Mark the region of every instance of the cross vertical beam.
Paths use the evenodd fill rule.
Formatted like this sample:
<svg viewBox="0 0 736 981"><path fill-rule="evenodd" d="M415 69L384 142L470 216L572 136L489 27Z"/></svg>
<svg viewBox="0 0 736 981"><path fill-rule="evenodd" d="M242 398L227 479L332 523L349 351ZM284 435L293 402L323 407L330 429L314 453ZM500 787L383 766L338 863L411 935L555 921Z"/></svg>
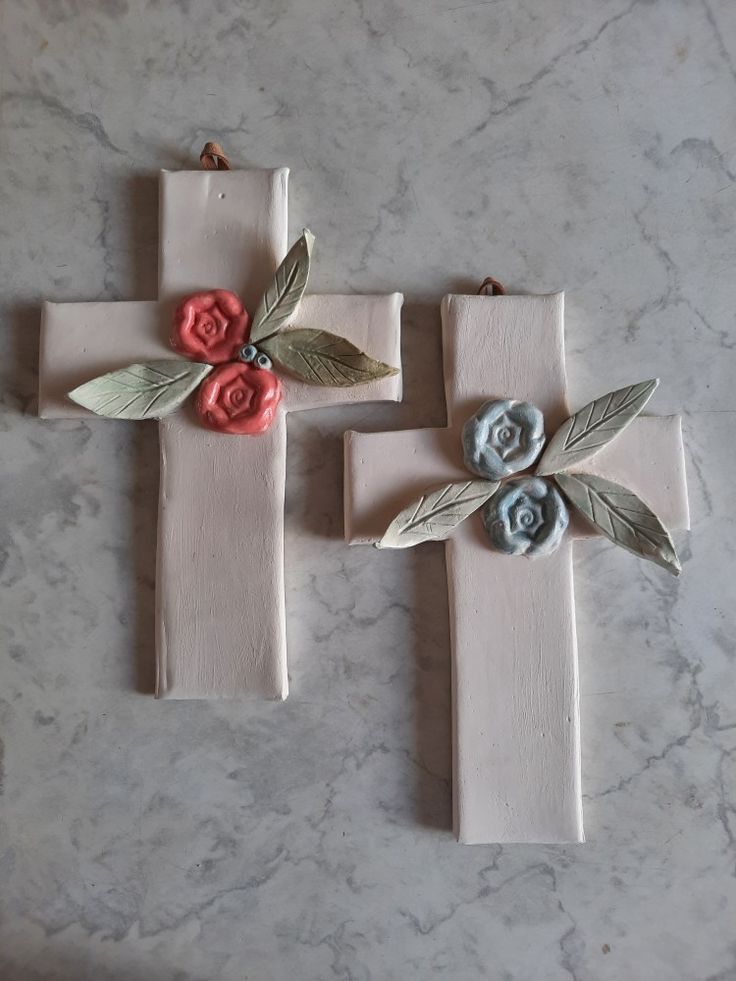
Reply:
<svg viewBox="0 0 736 981"><path fill-rule="evenodd" d="M156 694L160 697L196 697L253 693L269 698L284 698L288 695L283 572L283 509L285 489L286 415L280 412L271 428L259 437L233 437L203 429L189 403L182 410L160 421L161 470L157 562ZM159 296L167 321L177 302L185 295L214 286L236 292L253 312L287 246L287 170L270 171L163 172L161 176Z"/></svg>
<svg viewBox="0 0 736 981"><path fill-rule="evenodd" d="M569 539L552 555L542 561L513 561L491 549L476 520L462 524L447 550L454 701L453 801L457 836L464 843L485 842L490 832L494 840L539 841L552 841L583 841L580 753L579 696L571 547ZM460 425L488 398L509 397L532 402L543 412L550 433L569 415L566 396L563 295L546 296L446 297L443 303L443 348L447 352L446 379L448 426Z"/></svg>
<svg viewBox="0 0 736 981"><path fill-rule="evenodd" d="M446 544L450 608L454 729L453 782L455 832L462 843L583 841L577 660L572 573L572 539L592 533L575 522L559 549L548 558L532 560L503 556L491 550L478 518L460 524ZM462 423L486 400L505 396L534 402L544 413L549 436L568 415L564 365L563 296L446 297L442 304L443 337L448 428L397 433L345 434L346 536L350 542L375 542L402 507L429 487L469 477L462 464L461 433ZM615 442L598 453L590 470L625 484L649 502L670 528L688 527L688 516L679 418L638 418Z"/></svg>

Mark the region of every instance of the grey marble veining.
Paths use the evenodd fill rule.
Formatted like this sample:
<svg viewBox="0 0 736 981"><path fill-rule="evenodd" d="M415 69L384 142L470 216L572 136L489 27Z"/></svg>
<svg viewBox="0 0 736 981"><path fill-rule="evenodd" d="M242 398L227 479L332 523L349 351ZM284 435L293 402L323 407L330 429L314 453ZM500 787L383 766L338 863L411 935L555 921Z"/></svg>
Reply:
<svg viewBox="0 0 736 981"><path fill-rule="evenodd" d="M736 694L734 643L734 404L736 6L726 0L583 0L575 4L389 0L346 2L4 0L2 63L0 531L0 974L5 981L206 981L495 979L717 981L736 978ZM568 367L574 405L635 378L662 377L651 411L683 411L694 531L677 537L685 569L679 582L600 541L578 545L576 563L587 845L576 847L460 847L451 839L449 646L442 546L397 554L344 546L341 540L341 432L346 428L380 429L443 424L438 300L447 291L469 289L491 273L515 290L567 290ZM318 233L315 290L405 291L406 402L291 418L287 514L287 577L292 695L286 704L157 703L150 697L157 468L156 426L39 421L34 415L40 299L155 298L157 169L191 164L205 139L219 139L239 164L291 167L291 227Z"/></svg>

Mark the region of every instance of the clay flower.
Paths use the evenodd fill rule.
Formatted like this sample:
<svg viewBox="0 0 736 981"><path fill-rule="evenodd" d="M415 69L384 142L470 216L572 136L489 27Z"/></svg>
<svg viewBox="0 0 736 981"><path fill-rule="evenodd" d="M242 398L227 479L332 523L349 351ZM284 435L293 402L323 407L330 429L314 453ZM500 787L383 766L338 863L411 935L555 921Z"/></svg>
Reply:
<svg viewBox="0 0 736 981"><path fill-rule="evenodd" d="M482 520L493 548L508 555L525 555L532 557L548 555L558 547L569 522L567 509L561 496L552 483L540 477L517 477L504 482L483 507Z"/></svg>
<svg viewBox="0 0 736 981"><path fill-rule="evenodd" d="M212 364L218 364L234 360L240 349L248 341L249 325L249 316L238 296L228 290L216 289L194 294L185 298L176 309L173 320L170 339L172 347L179 353L189 358Z"/></svg>
<svg viewBox="0 0 736 981"><path fill-rule="evenodd" d="M537 407L528 402L505 399L486 402L464 425L462 435L465 465L472 472L486 479L496 481L527 468L536 460L545 442L543 416Z"/></svg>
<svg viewBox="0 0 736 981"><path fill-rule="evenodd" d="M273 421L281 396L281 385L276 375L267 367L260 367L250 362L234 361L215 368L202 383L197 394L196 409L202 422L207 428L224 433L242 435L255 435L265 432Z"/></svg>

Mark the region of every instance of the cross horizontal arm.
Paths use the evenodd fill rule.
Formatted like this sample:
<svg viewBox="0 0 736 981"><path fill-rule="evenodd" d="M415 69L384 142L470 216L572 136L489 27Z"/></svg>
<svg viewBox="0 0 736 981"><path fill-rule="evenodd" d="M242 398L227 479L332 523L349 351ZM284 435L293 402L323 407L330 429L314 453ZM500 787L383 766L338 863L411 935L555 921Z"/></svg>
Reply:
<svg viewBox="0 0 736 981"><path fill-rule="evenodd" d="M157 301L127 302L45 303L42 319L39 377L39 415L44 418L86 418L92 413L67 398L68 392L92 378L135 362L179 358L169 344L169 316ZM294 326L323 329L343 336L372 357L399 369L396 374L362 385L345 388L322 387L301 382L285 375L281 375L284 395L281 403L285 412L368 401L401 401L402 379L400 370L400 314L403 297L396 293L387 295L309 295L304 297L297 311Z"/></svg>
<svg viewBox="0 0 736 981"><path fill-rule="evenodd" d="M367 434L351 431L344 433L344 513L345 537L349 544L371 544L380 539L393 518L414 499L429 489L451 481L469 479L471 475L463 468L459 434L452 429L422 429Z"/></svg>
<svg viewBox="0 0 736 981"><path fill-rule="evenodd" d="M39 415L43 418L88 418L92 413L67 398L67 392L94 377L136 362L177 357L168 343L168 326L162 317L160 306L157 301L126 302L44 303L42 318L39 370Z"/></svg>
<svg viewBox="0 0 736 981"><path fill-rule="evenodd" d="M452 480L468 479L470 475L462 463L460 429L425 429L400 432L367 434L349 432L345 434L345 534L350 543L370 543L379 539L394 516L425 490ZM643 416L638 418L616 440L578 468L622 484L639 494L670 529L689 528L689 518L680 417ZM596 532L583 519L571 523L571 534L576 538L595 536Z"/></svg>
<svg viewBox="0 0 736 981"><path fill-rule="evenodd" d="M397 369L397 373L371 382L350 387L325 387L301 382L292 377L282 376L283 392L282 404L285 412L371 401L400 401L402 396L402 377L400 371L400 315L403 297L400 293L384 295L326 295L310 294L303 297L290 326L325 330L345 338L366 354Z"/></svg>

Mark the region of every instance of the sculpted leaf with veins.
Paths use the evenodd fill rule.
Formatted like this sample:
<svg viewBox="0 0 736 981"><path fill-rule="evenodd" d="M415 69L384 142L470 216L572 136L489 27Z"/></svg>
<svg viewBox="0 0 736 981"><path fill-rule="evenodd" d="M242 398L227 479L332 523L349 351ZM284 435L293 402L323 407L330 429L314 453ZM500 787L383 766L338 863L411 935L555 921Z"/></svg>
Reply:
<svg viewBox="0 0 736 981"><path fill-rule="evenodd" d="M406 548L428 541L446 539L456 526L481 507L495 491L499 484L480 480L450 483L433 491L424 494L401 511L391 523L383 537L377 544L377 548Z"/></svg>
<svg viewBox="0 0 736 981"><path fill-rule="evenodd" d="M587 404L566 421L558 430L549 444L537 469L539 475L548 475L567 470L593 455L619 435L637 417L651 397L659 383L659 379L653 379L611 392Z"/></svg>

